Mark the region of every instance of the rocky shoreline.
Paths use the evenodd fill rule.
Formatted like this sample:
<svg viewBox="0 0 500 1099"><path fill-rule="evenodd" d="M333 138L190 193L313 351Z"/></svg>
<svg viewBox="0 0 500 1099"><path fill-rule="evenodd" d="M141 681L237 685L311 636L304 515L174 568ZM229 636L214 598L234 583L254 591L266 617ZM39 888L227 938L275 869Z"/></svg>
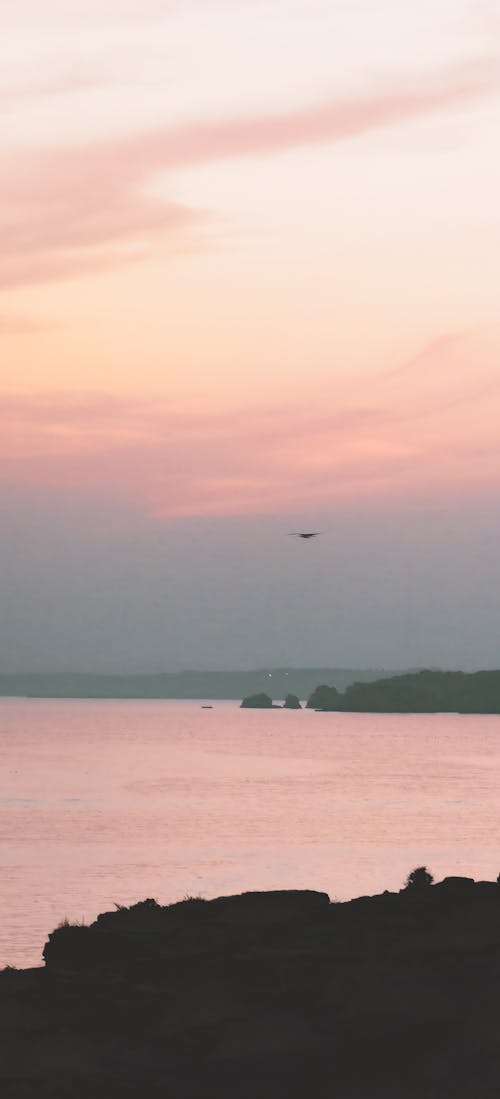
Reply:
<svg viewBox="0 0 500 1099"><path fill-rule="evenodd" d="M500 1094L500 884L450 877L437 885L417 878L416 887L336 904L317 891L249 893L206 901L195 897L164 907L151 900L103 914L90 926L62 925L50 935L44 950L44 968L0 971L0 1086L3 1099L83 1099L144 1094L184 1099L201 1096L217 1099L314 1095L344 1099L428 1099L446 1097L485 1099Z"/></svg>

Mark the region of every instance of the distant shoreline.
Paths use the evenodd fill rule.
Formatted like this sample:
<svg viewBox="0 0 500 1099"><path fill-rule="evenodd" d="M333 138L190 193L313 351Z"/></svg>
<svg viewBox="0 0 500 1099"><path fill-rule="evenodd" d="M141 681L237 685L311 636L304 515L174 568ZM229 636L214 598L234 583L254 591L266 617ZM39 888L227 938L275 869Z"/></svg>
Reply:
<svg viewBox="0 0 500 1099"><path fill-rule="evenodd" d="M201 670L187 670L179 672L115 674L101 673L0 673L0 697L90 699L223 700L240 701L246 695L265 690L280 698L291 692L306 700L319 684L325 682L342 690L355 681L369 681L399 673L386 669L370 669L319 667L277 668L269 667L260 669L211 671Z"/></svg>
<svg viewBox="0 0 500 1099"><path fill-rule="evenodd" d="M500 714L500 669L469 672L427 669L393 672L370 670L310 668L306 669L262 669L246 672L202 672L196 671L150 675L118 676L78 674L0 676L0 697L27 700L122 701L190 701L201 705L216 702L234 701L248 708L280 708L284 699L295 699L297 706L324 712L389 713L413 713Z"/></svg>

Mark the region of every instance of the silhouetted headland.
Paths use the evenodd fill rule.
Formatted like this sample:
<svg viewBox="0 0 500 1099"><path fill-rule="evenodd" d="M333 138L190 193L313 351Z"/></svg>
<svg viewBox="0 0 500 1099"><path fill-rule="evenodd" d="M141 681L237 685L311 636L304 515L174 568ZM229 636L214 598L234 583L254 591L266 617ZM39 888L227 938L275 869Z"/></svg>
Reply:
<svg viewBox="0 0 500 1099"><path fill-rule="evenodd" d="M0 1086L6 1099L89 1099L144 1095L157 1097L231 1099L319 1096L337 1099L496 1099L500 1093L500 885L452 877L434 885L426 867L416 868L401 891L334 904L325 893L304 890L245 894L206 901L196 897L163 907L152 899L104 913L91 926L62 925L50 935L44 950L45 967L23 971L5 970L0 975Z"/></svg>

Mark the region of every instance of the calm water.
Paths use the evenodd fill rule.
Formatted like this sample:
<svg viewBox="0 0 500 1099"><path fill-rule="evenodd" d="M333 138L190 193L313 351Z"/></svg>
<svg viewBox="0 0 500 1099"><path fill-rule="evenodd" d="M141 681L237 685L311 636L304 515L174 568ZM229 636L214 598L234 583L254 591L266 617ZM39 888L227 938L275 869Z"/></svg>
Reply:
<svg viewBox="0 0 500 1099"><path fill-rule="evenodd" d="M0 964L38 965L46 935L62 918L91 921L98 912L151 895L164 903L191 894L210 896L253 888L304 887L323 889L338 899L400 886L410 868L426 862L437 877L448 872L495 878L500 869L500 717L331 714L241 711L235 703L217 702L212 710L203 710L199 703L0 700Z"/></svg>

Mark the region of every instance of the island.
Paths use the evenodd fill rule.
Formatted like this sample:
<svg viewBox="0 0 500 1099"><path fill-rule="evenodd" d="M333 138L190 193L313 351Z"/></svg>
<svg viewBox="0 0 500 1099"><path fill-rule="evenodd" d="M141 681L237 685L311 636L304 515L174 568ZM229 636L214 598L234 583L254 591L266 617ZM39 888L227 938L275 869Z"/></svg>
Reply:
<svg viewBox="0 0 500 1099"><path fill-rule="evenodd" d="M294 710L301 709L301 703L298 697L291 693L287 694L283 705L276 704L267 693L261 692L244 697L239 708L270 709L292 709Z"/></svg>
<svg viewBox="0 0 500 1099"><path fill-rule="evenodd" d="M466 673L459 671L422 670L418 672L381 678L371 682L354 682L342 693L334 686L320 685L311 694L307 703L307 708L332 712L439 713L450 712L476 714L500 714L500 670L494 670Z"/></svg>
<svg viewBox="0 0 500 1099"><path fill-rule="evenodd" d="M270 696L263 692L260 692L244 697L240 705L240 708L271 709L275 707Z"/></svg>
<svg viewBox="0 0 500 1099"><path fill-rule="evenodd" d="M301 703L299 699L296 694L291 693L287 693L283 706L284 709L288 709L297 710L301 709Z"/></svg>
<svg viewBox="0 0 500 1099"><path fill-rule="evenodd" d="M306 1095L331 1099L447 1099L492 1099L500 1094L498 1035L500 1028L500 885L452 876L436 884L426 867L411 871L401 890L334 903L326 893L312 890L252 892L206 900L194 896L164 907L152 898L102 914L89 926L64 923L50 934L44 950L44 967L21 971L6 969L0 973L0 1089L5 1099L130 1099L139 1095L180 1099L255 1099L302 1099Z"/></svg>

